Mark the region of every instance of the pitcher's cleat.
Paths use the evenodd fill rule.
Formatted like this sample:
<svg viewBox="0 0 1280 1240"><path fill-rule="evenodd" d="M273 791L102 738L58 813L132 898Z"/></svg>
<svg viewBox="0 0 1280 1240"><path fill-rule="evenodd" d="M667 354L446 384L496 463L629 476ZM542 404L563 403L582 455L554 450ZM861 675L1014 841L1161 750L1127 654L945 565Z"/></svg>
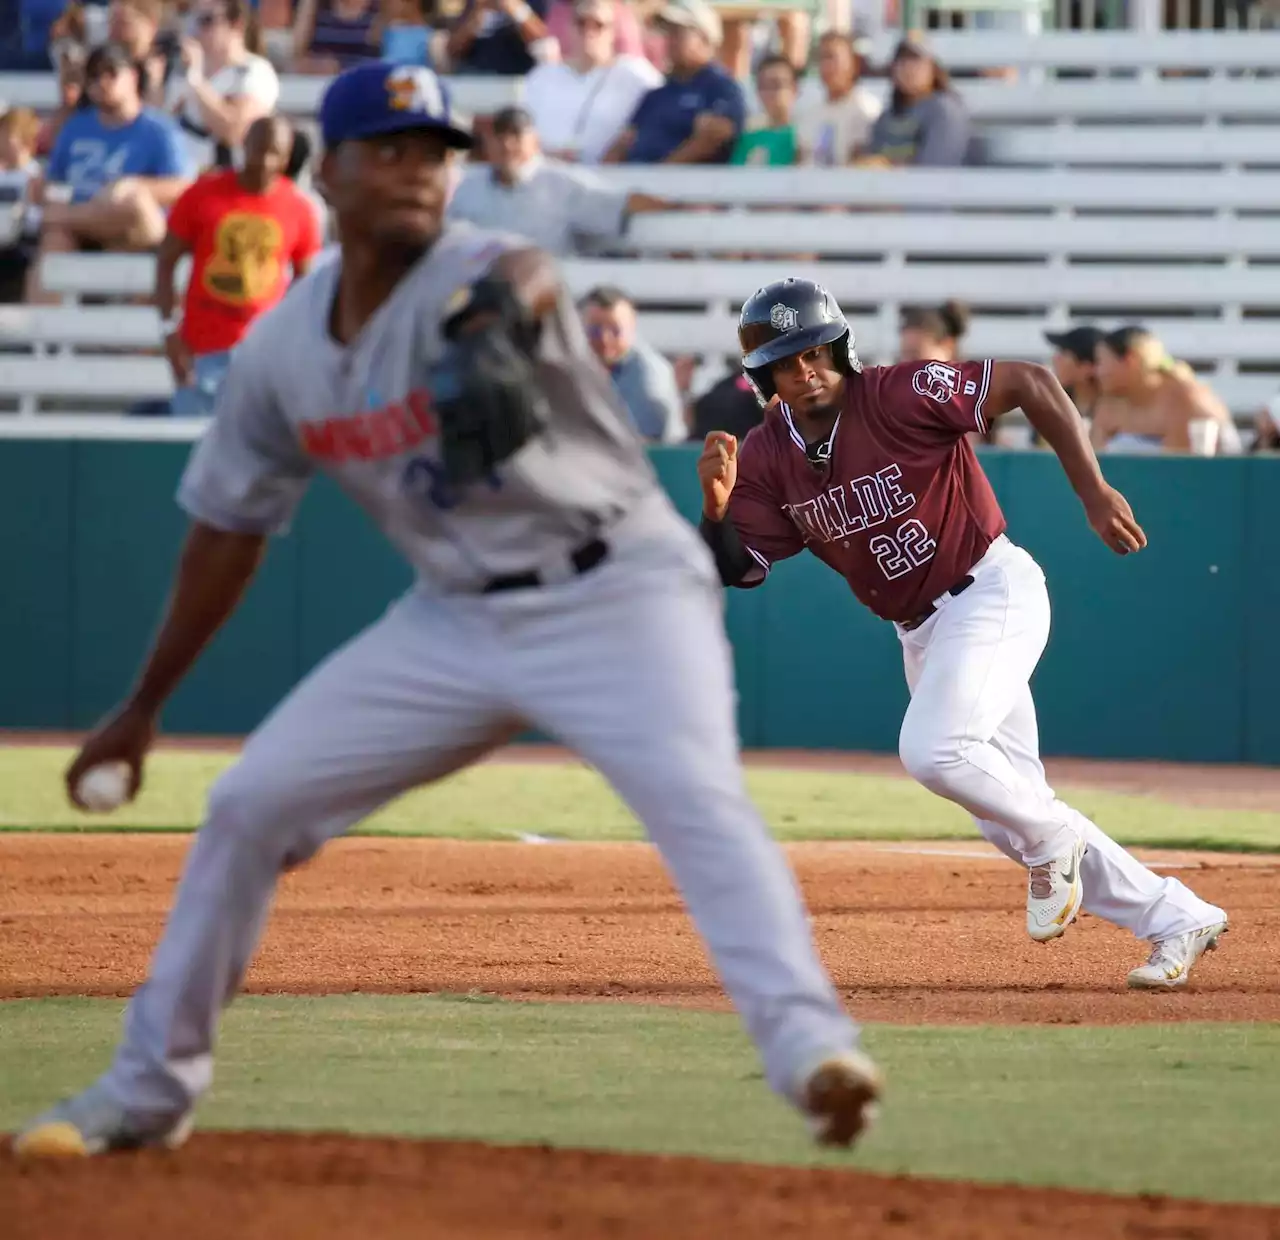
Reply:
<svg viewBox="0 0 1280 1240"><path fill-rule="evenodd" d="M1027 929L1032 940L1045 943L1062 935L1078 913L1083 899L1083 885L1080 873L1080 864L1085 852L1083 840L1077 840L1069 850L1043 863L1029 868L1027 904Z"/></svg>
<svg viewBox="0 0 1280 1240"><path fill-rule="evenodd" d="M820 1145L848 1147L879 1115L878 1101L883 1087L881 1074L869 1057L857 1050L850 1050L832 1056L820 1062L804 1081L799 1098L801 1108L807 1115L814 1138Z"/></svg>
<svg viewBox="0 0 1280 1240"><path fill-rule="evenodd" d="M27 1158L82 1158L112 1151L154 1147L175 1149L182 1145L190 1134L194 1119L189 1113L175 1122L171 1120L147 1121L129 1115L96 1084L76 1097L63 1101L35 1119L17 1134L13 1142L15 1156Z"/></svg>
<svg viewBox="0 0 1280 1240"><path fill-rule="evenodd" d="M1127 981L1129 988L1148 989L1171 989L1186 985L1190 970L1203 954L1216 949L1220 936L1228 930L1226 920L1204 928L1155 942L1147 963L1130 972Z"/></svg>

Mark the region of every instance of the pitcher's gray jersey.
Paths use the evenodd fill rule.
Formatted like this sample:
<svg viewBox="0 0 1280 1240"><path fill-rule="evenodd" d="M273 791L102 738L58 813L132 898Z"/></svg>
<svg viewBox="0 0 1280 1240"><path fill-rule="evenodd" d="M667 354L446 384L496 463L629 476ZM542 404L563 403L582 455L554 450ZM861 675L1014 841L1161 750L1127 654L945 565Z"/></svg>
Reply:
<svg viewBox="0 0 1280 1240"><path fill-rule="evenodd" d="M235 350L211 426L192 454L179 489L178 502L192 517L219 529L268 533L286 526L315 470L324 469L368 512L428 585L467 590L501 574L525 572L570 553L644 498L661 492L645 452L615 395L612 382L592 353L567 293L544 325L538 360L538 377L550 399L553 418L550 429L497 469L488 481L456 494L441 479L436 416L422 378L443 347L439 325L453 293L481 277L501 253L529 245L523 239L451 223L349 346L341 347L329 332L329 318L341 262L326 263L295 286L280 304L258 321Z"/></svg>

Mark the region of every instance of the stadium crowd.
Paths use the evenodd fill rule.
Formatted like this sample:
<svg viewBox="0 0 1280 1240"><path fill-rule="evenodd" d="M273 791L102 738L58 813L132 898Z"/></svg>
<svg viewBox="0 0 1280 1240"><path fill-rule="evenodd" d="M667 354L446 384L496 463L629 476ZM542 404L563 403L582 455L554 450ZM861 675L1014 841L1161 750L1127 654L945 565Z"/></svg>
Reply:
<svg viewBox="0 0 1280 1240"><path fill-rule="evenodd" d="M448 75L523 76L522 102L478 121L482 149L462 177L449 209L455 217L521 233L557 254L591 254L618 243L635 215L678 208L654 194L615 191L591 167L608 163L786 166L956 166L983 162L984 146L946 69L920 33L902 36L886 63L870 64L867 41L842 29L823 29L812 7L728 19L704 0L410 0L109 0L106 5L18 0L20 40L9 38L0 68L53 71L58 82L57 104L46 116L18 106L0 112L0 189L7 230L0 238L0 279L6 301L51 302L40 282L41 259L58 252L123 251L157 253L156 293L176 398L134 413L207 413L232 346L322 250L327 211L310 178L312 143L308 129L277 115L281 73L327 75L363 59L382 58ZM1088 325L1046 335L1055 368L1090 423L1099 450L1224 453L1242 450L1232 417L1209 388L1138 325L1107 333ZM582 300L583 325L641 434L658 443L700 437L712 427L742 434L761 417L755 398L736 372L696 392L694 358L667 358L645 342L626 288L598 287ZM962 304L905 309L900 326L900 358L947 361L963 357L968 315ZM1260 414L1257 443L1267 448L1280 440L1278 420ZM185 297L177 295L176 268L187 257L194 264ZM812 71L822 88L802 104L801 76Z"/></svg>

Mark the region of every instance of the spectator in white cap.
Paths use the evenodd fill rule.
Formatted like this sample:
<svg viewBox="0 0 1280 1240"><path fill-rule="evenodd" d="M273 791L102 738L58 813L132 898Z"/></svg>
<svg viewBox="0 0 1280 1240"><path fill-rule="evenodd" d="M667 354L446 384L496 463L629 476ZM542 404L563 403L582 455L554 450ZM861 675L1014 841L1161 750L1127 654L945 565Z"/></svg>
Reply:
<svg viewBox="0 0 1280 1240"><path fill-rule="evenodd" d="M563 62L543 63L534 68L525 81L523 102L532 117L544 151L561 160L598 164L629 121L642 97L662 83L662 75L646 58L616 54L616 24L620 5L613 0L578 0L573 9L574 32L569 55Z"/></svg>
<svg viewBox="0 0 1280 1240"><path fill-rule="evenodd" d="M665 204L659 198L615 189L590 172L542 156L531 116L521 106L502 109L493 119L488 163L469 166L449 205L449 218L465 220L482 227L515 233L556 255L571 254L594 243L618 240L624 233L633 212L661 209Z"/></svg>
<svg viewBox="0 0 1280 1240"><path fill-rule="evenodd" d="M668 35L671 69L667 81L644 97L629 123L606 157L607 162L705 164L727 162L745 122L746 106L742 88L715 59L722 37L721 20L716 11L700 0L672 0L659 11L656 20Z"/></svg>

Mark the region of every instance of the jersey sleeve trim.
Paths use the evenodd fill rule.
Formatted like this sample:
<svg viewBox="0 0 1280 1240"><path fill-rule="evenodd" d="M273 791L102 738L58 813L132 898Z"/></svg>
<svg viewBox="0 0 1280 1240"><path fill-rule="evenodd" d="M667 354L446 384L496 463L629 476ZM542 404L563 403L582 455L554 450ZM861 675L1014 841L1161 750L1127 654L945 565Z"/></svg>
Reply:
<svg viewBox="0 0 1280 1240"><path fill-rule="evenodd" d="M989 358L982 362L982 371L979 394L975 406L975 419L978 431L983 434L987 433L988 423L983 410L983 406L989 390L993 362Z"/></svg>
<svg viewBox="0 0 1280 1240"><path fill-rule="evenodd" d="M744 548L767 576L771 568L771 564L768 559L751 547L744 544Z"/></svg>
<svg viewBox="0 0 1280 1240"><path fill-rule="evenodd" d="M283 534L288 528L288 520L264 520L260 518L246 517L212 504L193 487L187 486L185 481L180 484L176 499L179 508L191 519L224 533L269 536Z"/></svg>

